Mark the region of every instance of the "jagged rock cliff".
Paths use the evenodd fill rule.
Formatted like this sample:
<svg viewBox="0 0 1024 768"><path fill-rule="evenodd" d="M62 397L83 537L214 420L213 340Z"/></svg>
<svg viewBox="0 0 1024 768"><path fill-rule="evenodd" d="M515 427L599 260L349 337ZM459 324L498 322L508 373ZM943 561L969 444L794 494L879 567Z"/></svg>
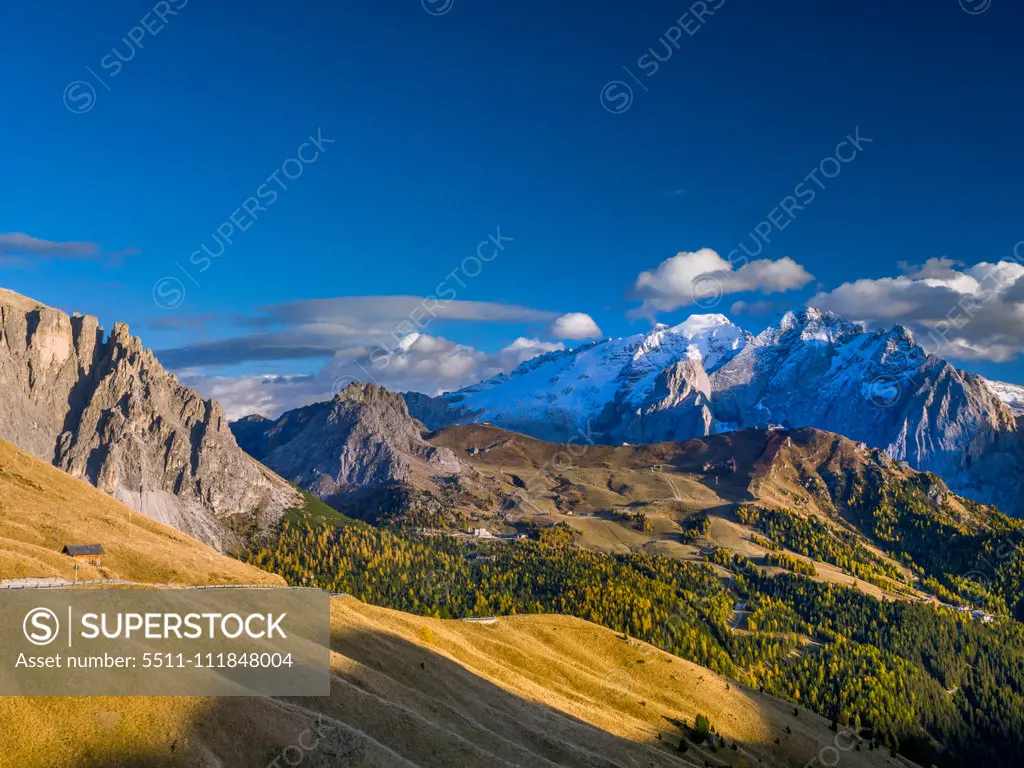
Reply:
<svg viewBox="0 0 1024 768"><path fill-rule="evenodd" d="M353 383L331 400L287 412L275 421L248 416L231 425L243 447L277 473L329 503L341 505L346 495L364 488L379 488L394 484L429 487L433 476L459 474L461 463L450 449L431 446L421 437L421 427L410 415L403 396L369 384Z"/></svg>
<svg viewBox="0 0 1024 768"><path fill-rule="evenodd" d="M107 338L95 317L67 314L0 288L0 437L113 495L140 512L219 548L231 541L224 522L233 516L259 514L262 520L277 519L286 508L302 504L298 492L238 448L222 407L180 384L121 322Z"/></svg>

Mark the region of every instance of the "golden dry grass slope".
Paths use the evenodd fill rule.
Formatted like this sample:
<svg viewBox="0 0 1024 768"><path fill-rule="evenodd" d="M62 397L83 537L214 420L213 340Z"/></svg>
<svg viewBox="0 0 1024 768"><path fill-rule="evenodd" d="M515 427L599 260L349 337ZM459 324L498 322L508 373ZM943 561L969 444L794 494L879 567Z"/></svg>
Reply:
<svg viewBox="0 0 1024 768"><path fill-rule="evenodd" d="M503 617L489 624L428 619L370 606L350 598L332 599L332 696L320 698L0 698L0 768L190 767L211 768L410 766L573 766L657 768L676 766L802 766L819 755L831 761L837 741L824 719L728 681L703 668L582 620L558 616ZM0 493L4 499L0 531L0 560L6 576L70 576L69 564L55 552L59 507L62 540L103 544L109 553L102 570L79 574L164 583L275 582L279 579L225 557L171 529L135 515L129 534L128 509L86 484L70 478L9 445L0 442ZM694 745L680 753L680 729L673 721L693 723L697 714L705 714L727 743L713 750ZM907 764L865 747L841 752L844 768Z"/></svg>
<svg viewBox="0 0 1024 768"><path fill-rule="evenodd" d="M16 768L123 766L251 767L295 765L323 768L330 766L481 766L634 766L638 768L681 766L803 766L816 757L831 764L838 754L844 768L910 765L882 750L853 749L849 740L837 737L822 718L742 687L693 664L584 621L560 616L505 617L488 624L427 619L365 605L349 597L332 600L332 695L328 698L284 699L172 699L166 698L0 699L0 727L5 731L0 766ZM710 749L691 745L684 754L678 750L679 730L669 719L692 721L698 713L706 714L727 745Z"/></svg>
<svg viewBox="0 0 1024 768"><path fill-rule="evenodd" d="M101 543L106 552L101 569L82 564L77 574L78 580L117 579L154 583L203 584L284 584L282 579L228 557L174 529L148 519L86 483L76 479L0 439L0 580L32 578L75 579L72 559L60 554L61 545Z"/></svg>

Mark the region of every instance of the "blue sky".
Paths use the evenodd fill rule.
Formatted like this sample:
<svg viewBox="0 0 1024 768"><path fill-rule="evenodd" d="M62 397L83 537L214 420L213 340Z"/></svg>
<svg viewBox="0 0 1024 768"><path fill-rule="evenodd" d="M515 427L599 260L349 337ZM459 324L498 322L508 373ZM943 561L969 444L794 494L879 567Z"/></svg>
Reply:
<svg viewBox="0 0 1024 768"><path fill-rule="evenodd" d="M421 299L456 287L457 301L428 328L417 354L380 375L396 387L461 381L590 332L580 317L554 325L565 313L585 313L604 335L625 335L699 311L685 287L707 268L720 310L753 331L813 297L872 325L904 320L921 335L961 297L965 281L985 282L976 264L1009 261L1024 235L1022 204L1024 101L1019 35L1024 10L1007 0L840 4L724 2L480 2L441 0L365 3L126 2L13 5L0 32L0 55L7 59L2 132L6 189L0 233L23 233L39 242L0 237L0 284L62 308L128 322L184 379L238 407L288 404L317 395L325 380L357 374L350 364L393 332ZM1024 331L1014 302L998 299L977 310L946 352L970 370L1024 384ZM775 217L747 272L695 255L707 247L724 259L743 242L754 252L756 227ZM197 249L221 250L213 235L250 198L265 204L256 221L242 214L223 254L207 263ZM827 174L804 209L783 216L777 208L816 167ZM851 160L821 164L855 131L870 141L838 150ZM500 232L503 248L474 263L479 244ZM263 375L293 375L270 396Z"/></svg>

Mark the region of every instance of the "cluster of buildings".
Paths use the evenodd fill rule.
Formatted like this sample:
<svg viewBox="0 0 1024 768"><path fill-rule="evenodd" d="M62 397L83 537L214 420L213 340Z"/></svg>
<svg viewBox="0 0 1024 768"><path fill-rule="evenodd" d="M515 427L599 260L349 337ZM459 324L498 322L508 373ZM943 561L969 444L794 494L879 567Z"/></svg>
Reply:
<svg viewBox="0 0 1024 768"><path fill-rule="evenodd" d="M961 605L956 608L956 611L960 613L965 613L969 612L974 620L984 623L990 623L994 620L995 616L979 609L972 610L970 607Z"/></svg>
<svg viewBox="0 0 1024 768"><path fill-rule="evenodd" d="M941 602L936 595L926 594L920 602L929 603L937 607L941 606L947 608L954 610L958 613L969 613L974 620L987 624L993 622L996 616L980 609L973 609L966 605L954 606Z"/></svg>
<svg viewBox="0 0 1024 768"><path fill-rule="evenodd" d="M471 529L470 534L473 537L478 539L501 540L521 540L527 538L526 534L520 533L509 534L505 535L501 534L496 535L492 533L486 528L479 527Z"/></svg>

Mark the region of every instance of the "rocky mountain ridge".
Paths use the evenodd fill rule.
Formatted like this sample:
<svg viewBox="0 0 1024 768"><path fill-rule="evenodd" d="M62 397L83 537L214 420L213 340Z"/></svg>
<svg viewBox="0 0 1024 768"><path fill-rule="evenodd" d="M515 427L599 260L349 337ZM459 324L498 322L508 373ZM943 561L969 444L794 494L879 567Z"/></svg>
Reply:
<svg viewBox="0 0 1024 768"><path fill-rule="evenodd" d="M181 385L121 322L106 337L95 316L69 315L18 294L0 289L0 432L0 437L117 498L145 515L183 531L215 547L224 547L232 539L225 522L236 515L257 515L275 520L288 508L302 503L296 490L238 449L222 406Z"/></svg>
<svg viewBox="0 0 1024 768"><path fill-rule="evenodd" d="M429 445L421 435L422 426L412 418L402 396L370 384L352 383L330 401L317 403L287 412L274 421L253 415L232 423L231 427L243 449L280 475L332 505L343 508L350 496L365 489L379 489L399 485L415 488L436 488L433 478L457 476L463 467L453 451Z"/></svg>

